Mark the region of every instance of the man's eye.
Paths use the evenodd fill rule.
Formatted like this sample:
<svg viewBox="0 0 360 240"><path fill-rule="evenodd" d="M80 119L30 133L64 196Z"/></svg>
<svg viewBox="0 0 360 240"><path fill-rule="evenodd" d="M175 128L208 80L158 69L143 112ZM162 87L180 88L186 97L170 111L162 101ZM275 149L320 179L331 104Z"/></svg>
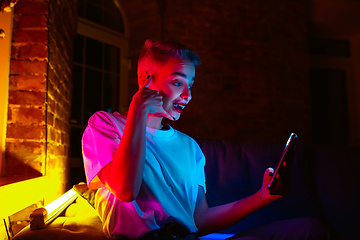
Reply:
<svg viewBox="0 0 360 240"><path fill-rule="evenodd" d="M181 86L181 82L175 81L173 81L173 85L177 86Z"/></svg>
<svg viewBox="0 0 360 240"><path fill-rule="evenodd" d="M194 88L194 86L189 86L189 90L193 90Z"/></svg>

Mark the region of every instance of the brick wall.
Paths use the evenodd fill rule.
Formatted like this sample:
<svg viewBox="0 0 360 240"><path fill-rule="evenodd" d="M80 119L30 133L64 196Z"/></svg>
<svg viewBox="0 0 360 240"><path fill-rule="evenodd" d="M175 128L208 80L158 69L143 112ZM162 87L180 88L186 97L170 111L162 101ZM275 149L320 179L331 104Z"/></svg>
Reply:
<svg viewBox="0 0 360 240"><path fill-rule="evenodd" d="M46 121L45 117L46 109L46 100L47 96L46 91L47 63L48 58L47 53L48 46L47 41L47 30L48 2L33 2L19 1L14 10L13 36L12 43L10 67L9 99L8 120L5 159L5 176L30 175L39 175L45 173L46 129Z"/></svg>
<svg viewBox="0 0 360 240"><path fill-rule="evenodd" d="M176 128L196 138L226 139L231 140L286 139L291 132L297 132L302 139L309 140L310 136L310 109L309 100L307 38L307 3L303 1L286 1L282 0L268 1L254 1L244 0L220 1L210 0L206 1L174 0L175 1L156 1L163 4L164 13L160 14L159 8L144 6L139 4L130 9L130 3L126 5L129 19L133 17L136 24L130 25L133 59L133 69L136 68L137 57L135 49L139 48L146 38L163 37L164 39L182 42L197 52L202 60L202 65L197 68L192 102L188 105L180 120L172 125ZM162 21L155 21L155 16L159 17L163 15ZM132 82L135 83L136 76L132 73ZM133 83L131 91L136 91L136 85Z"/></svg>
<svg viewBox="0 0 360 240"><path fill-rule="evenodd" d="M58 185L59 193L65 190L67 181L68 169L64 168L68 165L69 137L69 126L72 83L71 79L72 61L72 42L76 24L76 5L73 1L39 0L30 1L21 0L15 5L14 14L13 39L11 54L9 94L9 108L5 158L5 170L3 175L8 176L31 175L46 175Z"/></svg>
<svg viewBox="0 0 360 240"><path fill-rule="evenodd" d="M76 33L77 11L77 5L76 1L69 0L63 1L49 0L49 37L48 37L49 51L47 92L48 94L47 103L47 160L46 164L47 168L46 173L52 181L59 184L61 183L64 190L68 190L71 186L67 186L69 179L69 163L68 161L70 145L69 143L70 125L71 101L72 97L72 71L73 49L73 39Z"/></svg>

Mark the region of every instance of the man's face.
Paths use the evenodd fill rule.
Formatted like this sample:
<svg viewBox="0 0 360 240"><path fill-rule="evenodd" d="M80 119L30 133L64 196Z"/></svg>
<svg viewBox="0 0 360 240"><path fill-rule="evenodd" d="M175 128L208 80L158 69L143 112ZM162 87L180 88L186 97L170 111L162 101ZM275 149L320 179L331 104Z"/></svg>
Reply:
<svg viewBox="0 0 360 240"><path fill-rule="evenodd" d="M188 103L192 99L191 91L195 78L195 68L192 63L174 58L170 58L164 66L161 67L158 71L153 74L153 79L149 88L158 91L163 98L163 106L164 110L168 112L168 113L175 118L170 120L178 120L183 110Z"/></svg>

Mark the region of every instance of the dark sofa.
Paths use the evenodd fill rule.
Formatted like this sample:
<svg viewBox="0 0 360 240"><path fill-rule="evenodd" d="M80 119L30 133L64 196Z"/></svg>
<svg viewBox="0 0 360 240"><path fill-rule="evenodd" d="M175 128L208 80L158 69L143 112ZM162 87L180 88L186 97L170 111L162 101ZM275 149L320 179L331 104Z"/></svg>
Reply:
<svg viewBox="0 0 360 240"><path fill-rule="evenodd" d="M263 224L279 220L301 217L315 217L323 220L335 227L342 240L351 240L360 239L360 178L356 175L360 168L360 147L321 146L305 144L300 141L296 147L294 163L291 170L291 189L287 196L272 203L268 206L252 214L236 225L222 232L227 233L236 233ZM285 145L285 141L243 142L239 143L217 140L197 140L205 155L207 160L205 168L207 185L207 199L210 206L222 204L240 199L256 192L261 186L263 174L266 168L271 167L275 168ZM100 221L89 204L78 201L66 210L63 216L59 217L44 229L31 231L28 227L21 231L13 240L30 239L90 239L106 239L101 232Z"/></svg>
<svg viewBox="0 0 360 240"><path fill-rule="evenodd" d="M289 195L272 203L268 206L252 214L236 225L223 232L236 233L262 224L285 219L301 217L314 217L326 221L336 228L342 240L351 240L360 239L360 179L357 174L360 169L360 147L348 147L315 145L305 144L300 141L296 146L294 163L290 171L292 180ZM207 163L205 167L207 179L207 199L210 206L214 206L236 200L247 196L257 191L261 186L261 180L265 169L270 166L275 168L281 156L285 143L281 141L247 142L239 143L220 141L199 140L198 142L206 157Z"/></svg>

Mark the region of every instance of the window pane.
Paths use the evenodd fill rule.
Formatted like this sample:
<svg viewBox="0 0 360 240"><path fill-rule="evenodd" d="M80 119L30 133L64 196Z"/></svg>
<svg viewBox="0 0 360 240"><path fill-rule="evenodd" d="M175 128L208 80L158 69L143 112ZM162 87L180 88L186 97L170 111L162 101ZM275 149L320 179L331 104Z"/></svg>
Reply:
<svg viewBox="0 0 360 240"><path fill-rule="evenodd" d="M104 22L103 24L104 26L119 32L124 33L124 25L122 17L119 13L120 12L114 13L115 12L106 11L104 14Z"/></svg>
<svg viewBox="0 0 360 240"><path fill-rule="evenodd" d="M115 3L115 0L105 0L107 1L103 1L103 5L105 10L111 11L117 13L119 13L119 11Z"/></svg>
<svg viewBox="0 0 360 240"><path fill-rule="evenodd" d="M84 1L82 0L78 0L78 15L79 17L83 17L85 16L84 11Z"/></svg>
<svg viewBox="0 0 360 240"><path fill-rule="evenodd" d="M102 73L99 71L94 70L90 69L86 69L85 72L85 77L84 108L84 124L86 124L88 120L88 119L92 114L101 109L102 87L102 81L101 79Z"/></svg>
<svg viewBox="0 0 360 240"><path fill-rule="evenodd" d="M102 24L102 14L101 5L100 7L94 4L89 2L85 2L85 18L98 24Z"/></svg>
<svg viewBox="0 0 360 240"><path fill-rule="evenodd" d="M111 112L118 111L118 102L119 82L119 76L109 74L105 74L104 77L104 110L108 112Z"/></svg>
<svg viewBox="0 0 360 240"><path fill-rule="evenodd" d="M124 24L121 13L116 5L114 0L79 0L78 5L78 15L87 19L88 20L119 32L125 34L124 28Z"/></svg>
<svg viewBox="0 0 360 240"><path fill-rule="evenodd" d="M86 38L86 65L89 66L101 69L102 67L102 42L90 38Z"/></svg>
<svg viewBox="0 0 360 240"><path fill-rule="evenodd" d="M105 64L104 69L113 73L119 74L120 72L120 49L116 47L111 45L105 44L105 57L104 55Z"/></svg>
<svg viewBox="0 0 360 240"><path fill-rule="evenodd" d="M75 39L74 40L74 62L79 63L83 63L83 55L84 37L81 35L76 35Z"/></svg>
<svg viewBox="0 0 360 240"><path fill-rule="evenodd" d="M82 104L82 82L83 78L82 71L83 68L79 66L74 65L73 70L73 91L72 98L71 119L71 123L74 124L81 124Z"/></svg>

